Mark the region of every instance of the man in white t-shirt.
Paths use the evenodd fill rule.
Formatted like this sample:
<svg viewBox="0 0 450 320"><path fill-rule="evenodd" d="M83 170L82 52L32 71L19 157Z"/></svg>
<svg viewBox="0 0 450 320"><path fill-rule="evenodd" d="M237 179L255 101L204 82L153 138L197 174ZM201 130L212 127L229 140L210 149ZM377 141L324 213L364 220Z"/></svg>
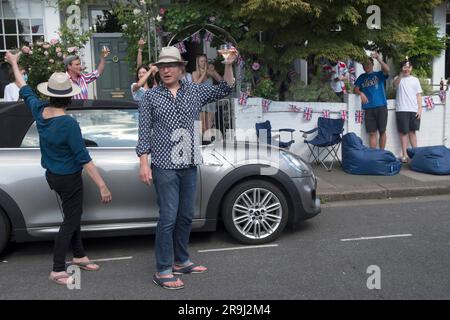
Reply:
<svg viewBox="0 0 450 320"><path fill-rule="evenodd" d="M396 98L396 118L397 126L400 136L402 151L401 161L404 163L408 162L407 153L407 148L410 143L413 148L417 147L417 137L415 131L420 129L420 122L422 111L422 89L418 78L411 75L412 69L412 65L408 60L401 62L401 71L399 76L394 79L394 84L397 89Z"/></svg>

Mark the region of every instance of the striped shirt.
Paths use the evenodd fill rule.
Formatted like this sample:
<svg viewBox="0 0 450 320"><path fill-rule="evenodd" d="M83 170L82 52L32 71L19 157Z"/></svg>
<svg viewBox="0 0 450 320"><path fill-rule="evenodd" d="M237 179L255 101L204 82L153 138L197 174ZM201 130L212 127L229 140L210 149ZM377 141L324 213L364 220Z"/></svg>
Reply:
<svg viewBox="0 0 450 320"><path fill-rule="evenodd" d="M99 76L99 74L97 70L92 71L94 72L88 73L84 73L79 75L78 80L74 80L67 71L67 74L72 82L79 86L81 90L81 93L77 95L73 96L72 100L73 99L87 100L88 98L88 89L87 85L92 82L96 80Z"/></svg>

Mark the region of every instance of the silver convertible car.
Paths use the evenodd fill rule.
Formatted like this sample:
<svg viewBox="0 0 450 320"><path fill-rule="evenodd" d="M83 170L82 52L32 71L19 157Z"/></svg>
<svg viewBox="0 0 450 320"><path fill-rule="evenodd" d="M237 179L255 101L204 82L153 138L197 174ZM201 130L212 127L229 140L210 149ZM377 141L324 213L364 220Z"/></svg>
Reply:
<svg viewBox="0 0 450 320"><path fill-rule="evenodd" d="M313 217L320 212L320 200L316 198L316 179L310 167L300 158L294 154L276 147L253 143L218 140L202 147L204 162L198 173L197 206L193 223L193 231L214 231L220 219L232 237L245 244L259 244L269 242L279 237L287 224L294 224ZM90 179L84 179L84 210L82 222L82 232L85 237L96 237L150 234L155 231L158 218L158 210L154 188L139 181L139 160L136 154L138 113L137 106L134 102L90 100L83 102L75 101L67 112L79 122L86 145L113 195L113 202L107 205L102 205L97 189ZM30 112L23 103L8 104L0 103L0 253L10 241L21 242L52 239L58 231L62 218L60 199L48 186L41 166L38 133Z"/></svg>

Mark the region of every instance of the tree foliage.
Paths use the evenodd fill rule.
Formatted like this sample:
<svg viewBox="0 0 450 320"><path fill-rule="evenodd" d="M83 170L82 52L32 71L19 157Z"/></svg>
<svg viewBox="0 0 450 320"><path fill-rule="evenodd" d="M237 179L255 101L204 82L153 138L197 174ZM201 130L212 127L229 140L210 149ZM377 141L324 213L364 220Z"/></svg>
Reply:
<svg viewBox="0 0 450 320"><path fill-rule="evenodd" d="M432 29L431 18L432 9L443 2L440 0L417 0L412 3L406 0L377 0L373 1L365 0L248 0L234 2L242 5L238 16L249 22L249 30L240 48L264 58L268 64L283 66L291 63L293 58L313 55L317 58L324 57L332 60L351 58L360 61L366 59L365 49L381 51L386 55L393 57L398 57L406 52L410 52L410 56L427 54L436 54L446 40L437 38L436 29ZM381 10L381 29L368 29L366 23L371 14L366 12L369 5L378 5ZM341 31L333 31L338 26ZM427 41L417 42L427 37ZM427 31L422 36L422 30ZM259 42L262 33L262 38Z"/></svg>

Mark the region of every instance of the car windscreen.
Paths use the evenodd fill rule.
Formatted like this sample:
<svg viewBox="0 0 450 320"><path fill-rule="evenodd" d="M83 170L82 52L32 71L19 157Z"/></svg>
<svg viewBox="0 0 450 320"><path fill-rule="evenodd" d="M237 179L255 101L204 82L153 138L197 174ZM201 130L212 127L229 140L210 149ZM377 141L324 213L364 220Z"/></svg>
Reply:
<svg viewBox="0 0 450 320"><path fill-rule="evenodd" d="M87 147L136 147L138 138L138 109L94 109L88 110L84 109L82 110L70 110L66 113L71 116L79 123L84 141ZM30 127L21 144L21 148L32 148L39 147L39 138L35 122Z"/></svg>

